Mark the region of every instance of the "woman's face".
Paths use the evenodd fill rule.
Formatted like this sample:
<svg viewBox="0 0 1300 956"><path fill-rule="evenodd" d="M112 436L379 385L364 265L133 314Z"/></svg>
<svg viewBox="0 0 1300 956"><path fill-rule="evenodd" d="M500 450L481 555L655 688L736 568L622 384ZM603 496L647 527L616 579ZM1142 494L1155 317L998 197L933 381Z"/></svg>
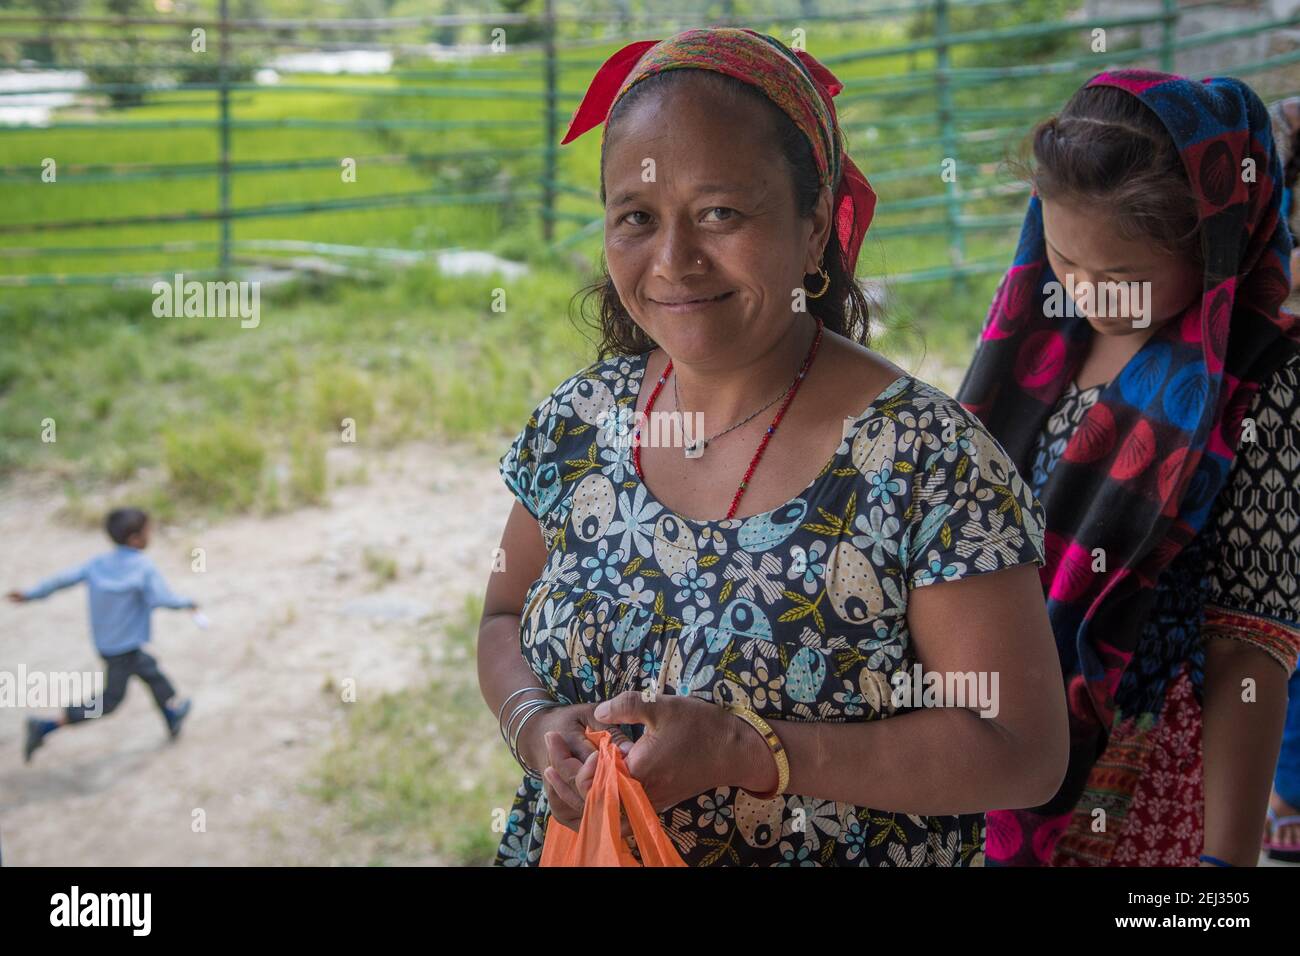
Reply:
<svg viewBox="0 0 1300 956"><path fill-rule="evenodd" d="M824 187L811 219L797 217L792 174L776 149L767 119L750 102L720 97L713 85L693 76L637 102L615 122L605 146L605 251L607 267L622 304L645 333L677 360L708 365L724 355L762 353L786 333L793 318L793 292L803 284L805 274L815 274L830 231L830 190Z"/></svg>
<svg viewBox="0 0 1300 956"><path fill-rule="evenodd" d="M1105 335L1149 334L1184 312L1202 293L1203 269L1190 257L1173 255L1156 247L1152 242L1123 239L1111 213L1074 202L1043 199L1042 212L1048 260L1058 282L1069 288L1067 276L1073 276L1076 307L1097 333ZM1118 294L1108 298L1104 284L1124 283L1126 290L1141 295L1142 312L1136 309L1132 296L1126 301ZM1085 283L1090 287L1089 302L1082 301L1081 291Z"/></svg>

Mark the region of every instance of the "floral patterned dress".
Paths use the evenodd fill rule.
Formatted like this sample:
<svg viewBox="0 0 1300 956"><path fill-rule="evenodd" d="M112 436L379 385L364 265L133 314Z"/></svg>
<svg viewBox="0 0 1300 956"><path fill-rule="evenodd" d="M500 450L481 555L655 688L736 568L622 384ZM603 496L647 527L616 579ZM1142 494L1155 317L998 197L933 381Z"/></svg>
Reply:
<svg viewBox="0 0 1300 956"><path fill-rule="evenodd" d="M503 479L540 525L549 556L540 577L529 587L521 614L520 647L524 658L557 701L596 702L633 688L747 705L768 720L848 722L885 719L907 713L914 698L896 700L894 676L918 664L906 617L911 590L1029 562L1043 564L1042 509L997 442L954 399L910 376L899 377L845 426L843 442L800 496L768 512L727 520L693 521L660 504L632 467L628 439L649 353L600 360L562 383L539 406L499 462ZM718 786L660 813L661 823L688 865L792 866L843 865L958 866L983 864L984 815L929 816L880 811L791 792L764 802L737 788ZM536 865L540 858L548 819L540 780L523 775L495 861L496 865ZM636 740L639 726L624 728Z"/></svg>

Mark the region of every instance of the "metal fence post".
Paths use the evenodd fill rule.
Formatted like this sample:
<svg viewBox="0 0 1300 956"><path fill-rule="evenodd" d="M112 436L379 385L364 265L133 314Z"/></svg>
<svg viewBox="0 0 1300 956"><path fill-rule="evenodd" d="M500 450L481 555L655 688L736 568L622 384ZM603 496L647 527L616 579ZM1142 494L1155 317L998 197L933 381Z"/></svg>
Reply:
<svg viewBox="0 0 1300 956"><path fill-rule="evenodd" d="M957 144L955 135L950 67L950 49L946 41L950 30L948 0L935 0L936 78L939 133L945 160L951 158L956 163ZM948 255L952 268L960 267L964 261L964 241L961 222L962 203L958 181L960 173L955 164L951 176L944 184L946 197L945 212L948 237ZM958 275L955 283L958 289L965 288L964 276Z"/></svg>
<svg viewBox="0 0 1300 956"><path fill-rule="evenodd" d="M220 0L219 10L220 22L220 35L218 80L220 145L219 150L219 184L220 240L219 267L223 278L227 276L231 265L230 139L231 131L230 125L229 52L229 0Z"/></svg>
<svg viewBox="0 0 1300 956"><path fill-rule="evenodd" d="M543 240L548 243L552 242L554 230L553 214L555 202L555 184L557 177L557 149L556 142L558 134L557 111L557 58L555 33L556 27L553 4L553 0L545 0L544 9L545 22L544 61L545 83L545 131L542 218L542 228Z"/></svg>
<svg viewBox="0 0 1300 956"><path fill-rule="evenodd" d="M1166 16L1161 26L1161 69L1165 72L1174 72L1175 53L1172 47L1176 37L1176 24L1178 15L1177 0L1162 0L1162 12Z"/></svg>

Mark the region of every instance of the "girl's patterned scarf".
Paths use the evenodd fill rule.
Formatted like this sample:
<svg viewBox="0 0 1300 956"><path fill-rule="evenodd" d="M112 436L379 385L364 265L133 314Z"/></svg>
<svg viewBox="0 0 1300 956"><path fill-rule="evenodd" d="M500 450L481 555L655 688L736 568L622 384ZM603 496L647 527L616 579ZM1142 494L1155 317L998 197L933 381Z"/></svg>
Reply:
<svg viewBox="0 0 1300 956"><path fill-rule="evenodd" d="M1047 864L1116 716L1116 691L1133 655L1160 574L1201 529L1233 463L1246 409L1257 391L1300 341L1296 317L1280 309L1289 289L1290 238L1280 218L1281 170L1266 109L1252 89L1234 78L1213 78L1198 82L1163 73L1129 70L1099 74L1088 83L1126 89L1160 117L1181 153L1198 203L1205 267L1201 300L1157 331L1105 390L1075 431L1040 496L1048 517L1047 562L1041 573L1067 688L1071 729L1070 769L1056 797L1038 809L989 813L989 864ZM1084 317L1049 318L1044 311L1045 283L1057 281L1046 259L1040 199L1031 198L1013 264L995 295L975 358L957 395L962 404L979 416L1023 471L1028 469L1037 434L1086 354L1092 329Z"/></svg>
<svg viewBox="0 0 1300 956"><path fill-rule="evenodd" d="M793 121L810 143L822 184L832 189L836 233L851 274L854 269L860 246L874 211L876 197L864 176L846 153L832 98L844 88L834 75L807 52L791 50L775 38L746 29L716 28L687 30L664 40L637 41L619 50L604 63L594 77L561 145L606 121L614 105L636 82L671 69L703 69L725 74L757 88Z"/></svg>

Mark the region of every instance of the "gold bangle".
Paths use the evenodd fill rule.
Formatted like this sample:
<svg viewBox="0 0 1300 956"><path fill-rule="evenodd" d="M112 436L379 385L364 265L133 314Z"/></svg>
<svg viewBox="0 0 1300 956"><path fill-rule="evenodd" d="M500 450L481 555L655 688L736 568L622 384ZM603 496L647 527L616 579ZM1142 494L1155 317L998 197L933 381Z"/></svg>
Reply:
<svg viewBox="0 0 1300 956"><path fill-rule="evenodd" d="M750 708L728 703L724 708L747 723L759 732L772 754L776 763L778 774L778 784L775 790L766 794L754 794L750 790L751 795L760 800L771 800L784 794L789 783L789 767L785 749L780 739L767 722Z"/></svg>

